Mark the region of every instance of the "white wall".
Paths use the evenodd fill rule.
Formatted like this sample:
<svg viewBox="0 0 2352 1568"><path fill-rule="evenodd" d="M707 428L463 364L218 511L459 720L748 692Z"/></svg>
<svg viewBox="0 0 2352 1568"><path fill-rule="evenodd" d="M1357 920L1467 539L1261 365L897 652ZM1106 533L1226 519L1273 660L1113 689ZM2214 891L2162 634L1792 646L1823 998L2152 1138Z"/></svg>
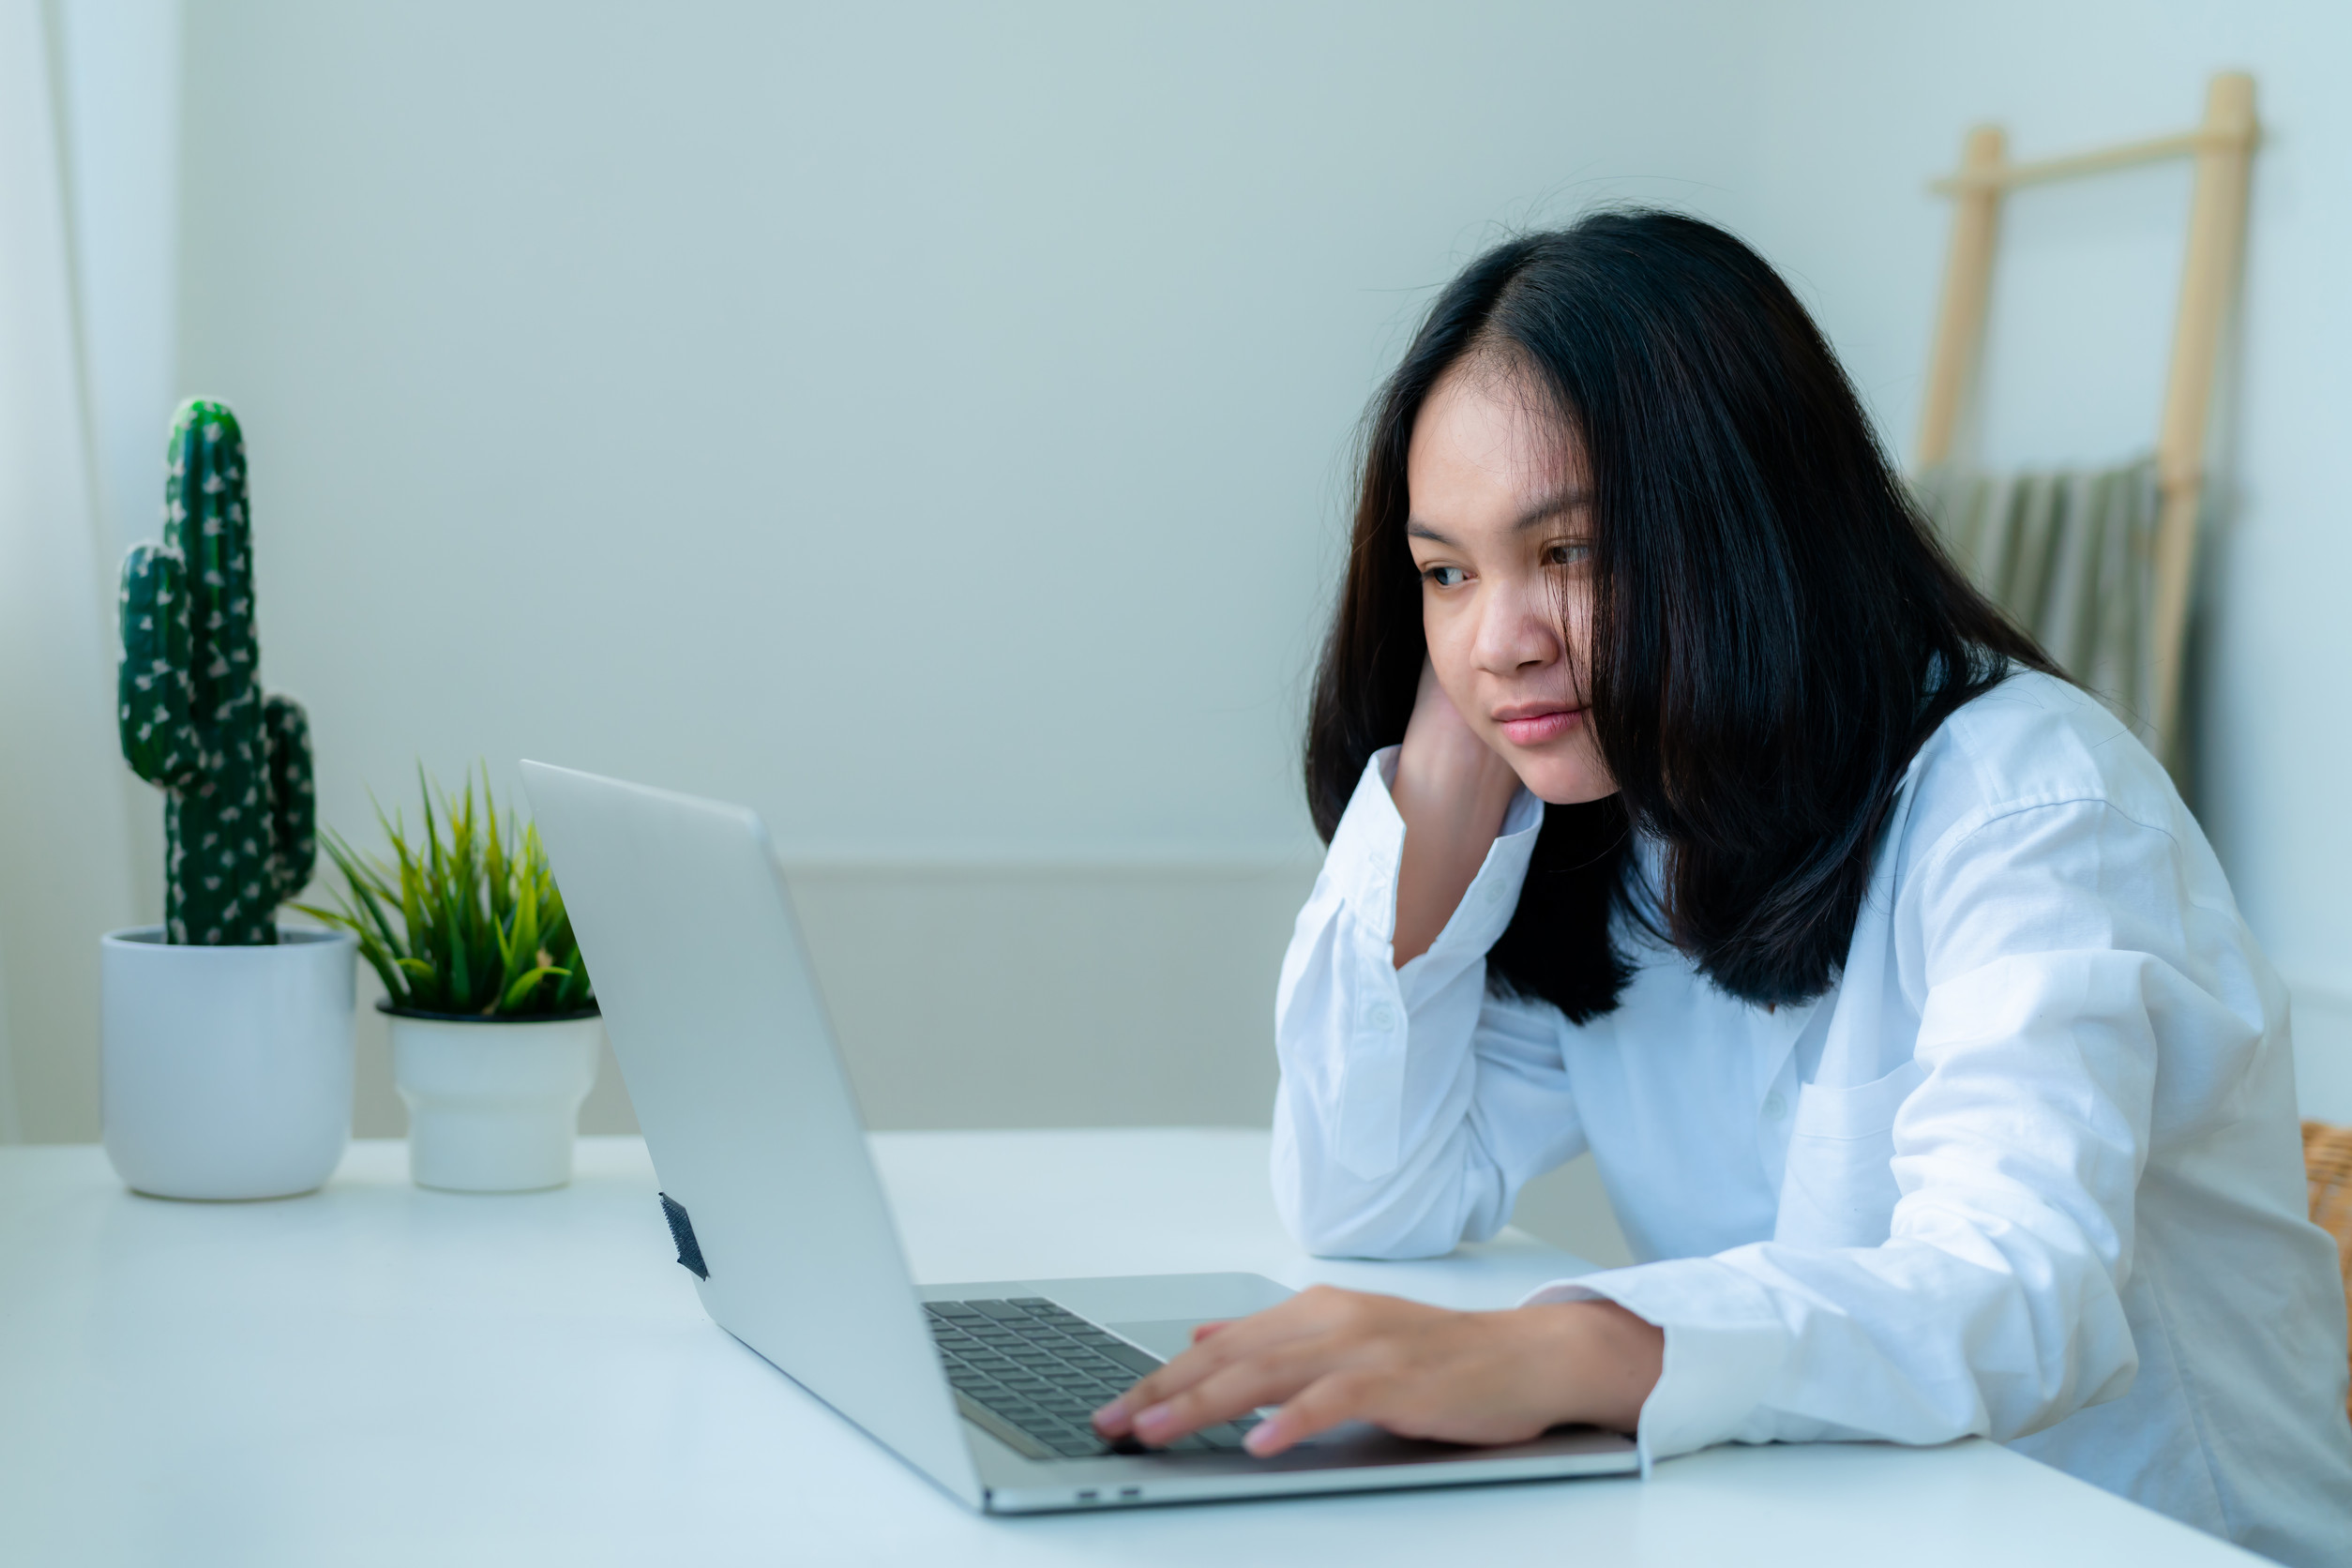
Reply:
<svg viewBox="0 0 2352 1568"><path fill-rule="evenodd" d="M1946 230L1924 188L1974 118L2001 118L2025 156L2187 124L2213 68L2254 68L2267 123L2208 633L2202 805L2253 919L2298 986L2314 1084L2352 1060L2351 919L2328 896L2352 870L2352 837L2325 797L2345 757L2330 677L2347 659L2329 596L2350 548L2324 461L2352 403L2336 264L2352 128L2327 74L2345 54L2344 12L2325 4L1889 8L1819 0L1652 6L963 8L321 7L192 1L186 20L177 389L228 396L246 415L255 463L265 678L311 704L327 820L363 826L368 788L400 798L410 767L534 754L751 801L779 828L813 926L867 933L818 957L878 1120L926 1123L932 1086L888 1064L937 1048L972 1117L1255 1113L1280 906L1312 855L1294 776L1298 701L1336 550L1352 421L1430 289L1499 230L1617 195L1664 200L1731 221L1788 270L1906 446ZM2016 204L2004 249L1984 447L1994 459L2100 459L2146 442L2168 325L2186 173L2163 170ZM1152 1060L1201 1042L1187 1088L1103 1067L1093 1004L1103 993L1156 996ZM1123 930L1094 917L1107 878L1154 912ZM380 1071L363 1095L363 1127L398 1125ZM79 1099L53 1136L89 1136ZM76 1040L58 1081L90 1072Z"/></svg>
<svg viewBox="0 0 2352 1568"><path fill-rule="evenodd" d="M55 108L66 65L38 0L0 0L0 1139L95 1136L98 935L133 918L128 781L114 752L110 560L94 503L93 468L82 380L67 154Z"/></svg>
<svg viewBox="0 0 2352 1568"><path fill-rule="evenodd" d="M61 92L59 104L80 333L81 406L86 411L91 499L101 553L101 580L111 588L118 562L132 544L159 535L163 436L175 401L179 155L181 121L181 0L54 0L47 8ZM124 919L149 923L161 917L164 842L158 794L123 773L131 825L128 840L132 898ZM95 1003L77 998L76 1017L95 1018Z"/></svg>
<svg viewBox="0 0 2352 1568"><path fill-rule="evenodd" d="M163 439L174 395L181 55L179 0L55 0L51 8L64 88L63 104L80 310L84 394L90 412L98 509L113 557L159 529Z"/></svg>
<svg viewBox="0 0 2352 1568"><path fill-rule="evenodd" d="M2352 821L2340 803L2352 755L2345 673L2352 669L2352 621L2343 613L2343 585L2352 579L2352 511L2341 465L2352 415L2352 298L2343 263L2352 245L2352 106L2342 79L2352 52L2352 8L2313 0L2151 5L2145 0L1999 1L1961 8L1806 0L1778 5L1755 76L1768 90L1755 235L1797 279L1901 447L1910 443L1948 218L1923 180L1955 162L1963 127L1985 119L2006 126L2013 157L2030 158L2189 128L2201 116L2206 78L2223 68L2253 71L2265 139L2254 167L2242 325L2214 439L2218 489L2196 641L2196 804L2252 924L2294 988L2306 1112L2352 1119ZM2102 460L2152 446L2190 189L2185 163L2023 193L2011 204L1997 276L1982 445L1992 461Z"/></svg>
<svg viewBox="0 0 2352 1568"><path fill-rule="evenodd" d="M1434 14L1413 7L611 8L563 5L326 7L197 4L188 16L181 383L234 400L251 441L266 674L311 702L330 819L364 822L364 786L398 792L419 752L438 771L526 753L747 799L768 812L789 854L897 858L1295 855L1311 844L1295 781L1297 698L1335 543L1335 482L1354 418L1425 293L1500 223L1604 189L1684 197L1736 189L1744 151L1714 96L1739 41L1689 23L1712 8L1505 6Z"/></svg>
<svg viewBox="0 0 2352 1568"><path fill-rule="evenodd" d="M1431 290L1503 226L1614 194L1731 205L1750 153L1718 91L1754 42L1739 8L1566 6L894 8L332 8L194 4L188 16L180 380L241 410L252 453L265 679L309 702L329 822L365 825L369 787L398 799L417 756L446 776L475 757L538 756L748 801L767 814L794 867L822 975L877 1123L1263 1119L1271 1088L1271 985L1315 852L1295 776L1301 692L1340 541L1347 445L1364 401ZM398 1126L373 1029L365 1037L362 1127Z"/></svg>

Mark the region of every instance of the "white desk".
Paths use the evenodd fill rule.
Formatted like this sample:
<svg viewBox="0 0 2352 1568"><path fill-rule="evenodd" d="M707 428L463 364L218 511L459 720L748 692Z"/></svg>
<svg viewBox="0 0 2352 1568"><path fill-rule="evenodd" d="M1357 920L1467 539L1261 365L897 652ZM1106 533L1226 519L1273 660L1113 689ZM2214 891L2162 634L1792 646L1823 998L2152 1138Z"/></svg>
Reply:
<svg viewBox="0 0 2352 1568"><path fill-rule="evenodd" d="M1865 1444L1714 1451L1662 1465L1649 1483L1618 1479L1012 1519L972 1515L709 1324L671 1254L641 1142L585 1139L578 1182L555 1194L486 1199L423 1192L408 1184L400 1143L358 1143L322 1195L282 1202L202 1206L129 1197L94 1147L0 1149L0 1562L39 1564L868 1563L1315 1564L1575 1563L2027 1565L2128 1561L2136 1568L2257 1560L1987 1443L1917 1452ZM1319 1278L1468 1305L1501 1304L1576 1262L1515 1233L1438 1263L1319 1264L1288 1244L1265 1191L1265 1135L1224 1130L880 1135L875 1140L917 1275L930 1281L1240 1269L1301 1285Z"/></svg>

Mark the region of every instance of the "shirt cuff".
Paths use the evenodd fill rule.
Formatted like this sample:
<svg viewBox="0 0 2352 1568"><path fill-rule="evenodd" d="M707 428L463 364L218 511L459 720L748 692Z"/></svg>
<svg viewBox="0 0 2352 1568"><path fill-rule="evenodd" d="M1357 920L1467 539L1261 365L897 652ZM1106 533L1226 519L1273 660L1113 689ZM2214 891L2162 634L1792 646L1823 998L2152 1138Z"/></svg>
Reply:
<svg viewBox="0 0 2352 1568"><path fill-rule="evenodd" d="M1390 746L1372 754L1332 838L1324 862L1344 904L1359 927L1382 944L1394 942L1396 876L1407 829L1389 794L1399 747Z"/></svg>
<svg viewBox="0 0 2352 1568"><path fill-rule="evenodd" d="M1589 1274L1543 1286L1524 1299L1522 1305L1599 1299L1611 1301L1666 1332L1661 1377L1642 1407L1636 1437L1644 1476L1654 1462L1729 1440L1764 1440L1751 1426L1793 1351L1788 1334L1761 1285L1711 1258L1668 1260Z"/></svg>
<svg viewBox="0 0 2352 1568"><path fill-rule="evenodd" d="M1396 883L1407 830L1391 794L1400 747L1393 746L1373 753L1332 839L1325 861L1338 892L1360 929L1380 943L1394 943ZM1404 967L1407 977L1418 967L1455 968L1445 958L1484 956L1510 922L1543 820L1543 803L1522 786L1506 811L1503 824L1469 889L1429 950Z"/></svg>

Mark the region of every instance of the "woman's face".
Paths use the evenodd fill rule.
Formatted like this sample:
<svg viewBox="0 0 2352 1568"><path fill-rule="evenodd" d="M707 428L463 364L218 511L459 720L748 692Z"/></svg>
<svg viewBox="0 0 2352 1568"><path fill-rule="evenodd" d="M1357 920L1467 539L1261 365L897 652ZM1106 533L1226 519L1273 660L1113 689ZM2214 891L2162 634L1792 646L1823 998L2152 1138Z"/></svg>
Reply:
<svg viewBox="0 0 2352 1568"><path fill-rule="evenodd" d="M1506 761L1533 794L1553 805L1600 800L1616 790L1593 739L1586 705L1591 596L1590 505L1583 456L1575 437L1511 371L1471 363L1448 373L1429 394L1414 426L1408 455L1409 544L1422 581L1424 621L1430 661L1440 686L1470 729Z"/></svg>

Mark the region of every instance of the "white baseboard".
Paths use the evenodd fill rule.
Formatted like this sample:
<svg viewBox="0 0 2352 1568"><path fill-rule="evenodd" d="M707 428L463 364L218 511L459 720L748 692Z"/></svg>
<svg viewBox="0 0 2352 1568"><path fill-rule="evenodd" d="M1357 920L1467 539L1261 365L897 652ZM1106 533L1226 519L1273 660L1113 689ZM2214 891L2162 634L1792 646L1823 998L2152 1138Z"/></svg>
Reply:
<svg viewBox="0 0 2352 1568"><path fill-rule="evenodd" d="M2290 978L2299 1108L2303 1118L2352 1125L2352 990L2317 980Z"/></svg>
<svg viewBox="0 0 2352 1568"><path fill-rule="evenodd" d="M787 878L867 1122L876 1129L1146 1124L1264 1125L1276 1079L1271 1031L1274 991L1293 920L1314 882L1314 862L1124 864L822 862L790 865ZM356 1130L363 1136L398 1136L406 1121L390 1083L387 1042L370 993L363 1001ZM635 1131L625 1088L609 1060L582 1116L583 1132Z"/></svg>
<svg viewBox="0 0 2352 1568"><path fill-rule="evenodd" d="M877 1128L1138 1124L1264 1124L1273 1095L1272 996L1291 923L1316 874L1312 863L1271 861L1228 865L1134 865L825 863L796 866L789 874L812 953L868 1123ZM2292 981L2299 1106L2304 1116L2352 1124L2352 991L2306 979ZM1623 1248L1587 1161L1532 1184L1519 1209L1530 1229L1603 1262ZM395 1137L406 1123L390 1083L387 1046L369 994L363 1003L357 1132ZM634 1132L636 1120L610 1061L582 1116L585 1132Z"/></svg>
<svg viewBox="0 0 2352 1568"><path fill-rule="evenodd" d="M1621 1267L1635 1261L1617 1221L1594 1160L1587 1153L1529 1183L1519 1194L1512 1218L1514 1226L1601 1267Z"/></svg>
<svg viewBox="0 0 2352 1568"><path fill-rule="evenodd" d="M1294 918L1315 880L1314 863L1017 865L875 862L796 864L788 873L810 949L868 1124L877 1128L1153 1124L1265 1124L1275 1082L1272 1016L1274 987ZM1514 1223L1597 1264L1632 1260L1589 1156L1529 1184ZM370 996L363 1020L358 1128L362 1136L397 1136L406 1123L391 1086L386 1042ZM636 1123L617 1070L609 1058L582 1117L583 1132L634 1132Z"/></svg>

